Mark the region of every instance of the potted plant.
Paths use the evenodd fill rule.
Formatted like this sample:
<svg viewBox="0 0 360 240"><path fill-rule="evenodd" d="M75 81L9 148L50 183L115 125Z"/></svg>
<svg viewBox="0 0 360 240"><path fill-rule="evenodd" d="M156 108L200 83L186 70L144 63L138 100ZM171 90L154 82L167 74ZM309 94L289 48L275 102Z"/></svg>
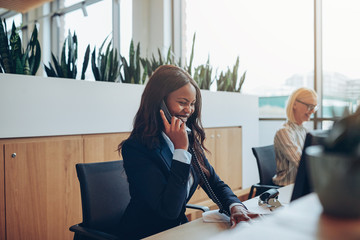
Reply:
<svg viewBox="0 0 360 240"><path fill-rule="evenodd" d="M107 46L104 54L102 50L107 39L108 38L106 38L99 49L98 55L96 58L96 46L94 49L92 53L91 62L92 70L96 81L102 81L115 82L120 74L120 56L118 59L119 53L118 55L117 49L112 48L112 42L110 41Z"/></svg>
<svg viewBox="0 0 360 240"><path fill-rule="evenodd" d="M240 79L238 78L239 64L239 57L237 57L235 65L234 65L232 70L231 71L229 67L226 72L221 72L219 77L216 80L217 86L217 90L220 91L236 92L240 92L245 79L246 74L246 70L241 76Z"/></svg>
<svg viewBox="0 0 360 240"><path fill-rule="evenodd" d="M67 78L76 79L77 73L77 54L78 46L77 37L75 31L72 37L69 30L68 36L65 40L63 44L62 51L60 59L56 58L52 52L52 59L54 66L49 61L49 68L45 64L44 66L48 77L52 77ZM89 59L89 44L88 46L85 55L82 70L81 79L85 79L85 71L86 71ZM65 53L67 48L67 54Z"/></svg>
<svg viewBox="0 0 360 240"><path fill-rule="evenodd" d="M0 73L9 73L29 75L35 75L38 69L40 64L41 54L41 50L40 45L38 39L38 32L35 24L29 43L28 43L25 52L22 47L21 39L13 21L11 33L9 37L7 35L6 28L6 24L5 20L0 19Z"/></svg>

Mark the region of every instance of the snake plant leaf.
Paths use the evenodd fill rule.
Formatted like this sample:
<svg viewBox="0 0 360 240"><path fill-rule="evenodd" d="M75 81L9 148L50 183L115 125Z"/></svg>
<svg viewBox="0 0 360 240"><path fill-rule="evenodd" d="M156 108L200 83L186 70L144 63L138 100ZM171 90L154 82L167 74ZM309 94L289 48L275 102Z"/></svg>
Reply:
<svg viewBox="0 0 360 240"><path fill-rule="evenodd" d="M120 73L122 72L120 72L119 77L120 75L120 81L122 82L126 81L125 80L122 74ZM121 64L120 67L120 71L121 71L121 69L123 66L123 64ZM120 62L121 60L121 55L120 57Z"/></svg>
<svg viewBox="0 0 360 240"><path fill-rule="evenodd" d="M131 78L129 72L129 66L126 59L124 58L126 57L121 57L121 58L123 65L124 71L123 69L124 73L124 83L131 83Z"/></svg>
<svg viewBox="0 0 360 240"><path fill-rule="evenodd" d="M129 65L130 63L129 67L131 71L132 73L134 69L134 57L135 53L134 48L133 40L131 40L129 52Z"/></svg>
<svg viewBox="0 0 360 240"><path fill-rule="evenodd" d="M14 63L19 56L20 59L21 53L21 49L22 45L21 44L21 40L19 35L16 30L15 23L13 22L10 38L10 54L12 58L12 60Z"/></svg>
<svg viewBox="0 0 360 240"><path fill-rule="evenodd" d="M30 74L32 75L36 75L36 73L40 65L41 57L41 49L40 44L38 40L38 33L36 25L35 26L31 36L30 41L27 47L27 51L28 50L31 52L26 51L26 55L27 57L30 52L30 56L28 58Z"/></svg>
<svg viewBox="0 0 360 240"><path fill-rule="evenodd" d="M78 45L77 36L74 31L73 41L74 45L74 59L75 63L77 61L78 53Z"/></svg>
<svg viewBox="0 0 360 240"><path fill-rule="evenodd" d="M166 64L173 64L173 60L172 56L171 45L168 49L167 53Z"/></svg>
<svg viewBox="0 0 360 240"><path fill-rule="evenodd" d="M186 69L189 74L192 75L191 73L192 71L192 65L194 54L194 50L196 35L196 33L194 33L193 37L192 48L190 56L189 66L186 68L188 69Z"/></svg>
<svg viewBox="0 0 360 240"><path fill-rule="evenodd" d="M23 74L29 75L31 74L30 69L29 62L28 58L26 58L23 65Z"/></svg>
<svg viewBox="0 0 360 240"><path fill-rule="evenodd" d="M58 61L54 55L53 53L52 55L52 60L54 64L57 76L58 77L63 78L64 76L63 70L61 66Z"/></svg>
<svg viewBox="0 0 360 240"><path fill-rule="evenodd" d="M48 77L57 77L57 75L51 64L50 63L48 68L44 63L44 65L45 71Z"/></svg>
<svg viewBox="0 0 360 240"><path fill-rule="evenodd" d="M12 63L10 53L10 49L8 43L7 33L6 28L6 23L5 18L3 21L0 17L0 53L1 67L5 73L9 73L13 72L12 69Z"/></svg>
<svg viewBox="0 0 360 240"><path fill-rule="evenodd" d="M112 68L113 70L113 81L115 82L118 78L120 74L120 63L119 54L117 50L118 49L115 49L114 58L114 67Z"/></svg>
<svg viewBox="0 0 360 240"><path fill-rule="evenodd" d="M142 84L145 84L148 74L148 70L146 62L145 65L143 68L143 69Z"/></svg>
<svg viewBox="0 0 360 240"><path fill-rule="evenodd" d="M239 88L238 86L237 92L241 92L242 86L245 80L246 75L246 71L245 71L240 79Z"/></svg>
<svg viewBox="0 0 360 240"><path fill-rule="evenodd" d="M67 40L65 40L63 44L60 60L60 64L59 65L61 70L60 73L61 71L61 76L60 76L59 71L57 66L55 65L55 67L57 70L57 74L58 72L59 77L66 77L67 76L67 72L66 55L66 44ZM54 65L55 63L54 58L53 56Z"/></svg>
<svg viewBox="0 0 360 240"><path fill-rule="evenodd" d="M94 47L94 49L92 53L91 60L91 64L92 70L95 80L100 80L100 75L98 67L96 65L96 47Z"/></svg>
<svg viewBox="0 0 360 240"><path fill-rule="evenodd" d="M87 69L89 60L90 50L90 44L88 44L88 45L85 52L83 64L82 69L81 76L81 80L84 80L85 78L85 73Z"/></svg>
<svg viewBox="0 0 360 240"><path fill-rule="evenodd" d="M104 65L102 69L103 81L108 81L109 79L109 73L112 57L111 59L112 49L110 51L111 43L112 42L110 42L107 47L104 57Z"/></svg>
<svg viewBox="0 0 360 240"><path fill-rule="evenodd" d="M136 64L134 74L134 79L136 84L140 84L140 43L137 44L136 53L136 57L135 62Z"/></svg>
<svg viewBox="0 0 360 240"><path fill-rule="evenodd" d="M159 62L159 66L164 65L164 61L160 50L158 47Z"/></svg>
<svg viewBox="0 0 360 240"><path fill-rule="evenodd" d="M24 74L24 71L23 64L22 64L19 56L17 56L15 60L15 73L18 74Z"/></svg>

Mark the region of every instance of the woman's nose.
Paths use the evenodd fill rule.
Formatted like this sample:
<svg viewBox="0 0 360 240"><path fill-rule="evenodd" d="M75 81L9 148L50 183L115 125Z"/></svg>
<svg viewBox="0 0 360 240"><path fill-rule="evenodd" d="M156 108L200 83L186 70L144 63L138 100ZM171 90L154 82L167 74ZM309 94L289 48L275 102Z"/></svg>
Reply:
<svg viewBox="0 0 360 240"><path fill-rule="evenodd" d="M185 106L184 109L184 110L186 113L190 113L191 111L189 106Z"/></svg>
<svg viewBox="0 0 360 240"><path fill-rule="evenodd" d="M184 109L183 109L185 113L191 113L192 111L192 107L190 106L185 106Z"/></svg>

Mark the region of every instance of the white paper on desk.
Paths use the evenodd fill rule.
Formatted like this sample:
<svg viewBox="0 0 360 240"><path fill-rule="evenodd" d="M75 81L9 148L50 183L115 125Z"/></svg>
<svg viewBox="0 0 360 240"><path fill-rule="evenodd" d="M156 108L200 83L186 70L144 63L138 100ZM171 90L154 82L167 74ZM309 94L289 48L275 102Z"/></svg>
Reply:
<svg viewBox="0 0 360 240"><path fill-rule="evenodd" d="M259 206L258 201L258 196L256 199L252 199L244 202L243 203L248 209L249 211L253 213L265 215L267 214L271 214L275 211L271 211L269 207L265 204ZM282 206L274 210L276 211L281 208L286 206L289 204L282 204Z"/></svg>
<svg viewBox="0 0 360 240"><path fill-rule="evenodd" d="M273 212L269 209L271 208L266 207L266 205L259 206L258 203L258 201L253 200L251 201L245 201L244 204L250 212L258 214L270 214Z"/></svg>
<svg viewBox="0 0 360 240"><path fill-rule="evenodd" d="M212 211L207 211L202 213L202 217L204 222L230 222L230 217L229 217L225 214L219 212L219 210L210 210Z"/></svg>

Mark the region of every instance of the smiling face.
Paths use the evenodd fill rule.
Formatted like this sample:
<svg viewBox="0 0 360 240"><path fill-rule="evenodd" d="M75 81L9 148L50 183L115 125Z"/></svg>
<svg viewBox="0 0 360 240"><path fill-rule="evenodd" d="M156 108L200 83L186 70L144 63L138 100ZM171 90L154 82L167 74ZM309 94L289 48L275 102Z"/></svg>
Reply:
<svg viewBox="0 0 360 240"><path fill-rule="evenodd" d="M171 115L176 117L180 119L185 123L187 122L188 118L192 115L195 110L196 94L196 90L194 86L189 83L174 91L169 94L166 100L166 104Z"/></svg>
<svg viewBox="0 0 360 240"><path fill-rule="evenodd" d="M300 125L304 122L307 121L309 121L311 116L316 110L314 108L310 110L309 106L316 106L317 104L317 99L315 98L308 98L304 100L296 100L293 106L294 116L295 119L297 124Z"/></svg>

